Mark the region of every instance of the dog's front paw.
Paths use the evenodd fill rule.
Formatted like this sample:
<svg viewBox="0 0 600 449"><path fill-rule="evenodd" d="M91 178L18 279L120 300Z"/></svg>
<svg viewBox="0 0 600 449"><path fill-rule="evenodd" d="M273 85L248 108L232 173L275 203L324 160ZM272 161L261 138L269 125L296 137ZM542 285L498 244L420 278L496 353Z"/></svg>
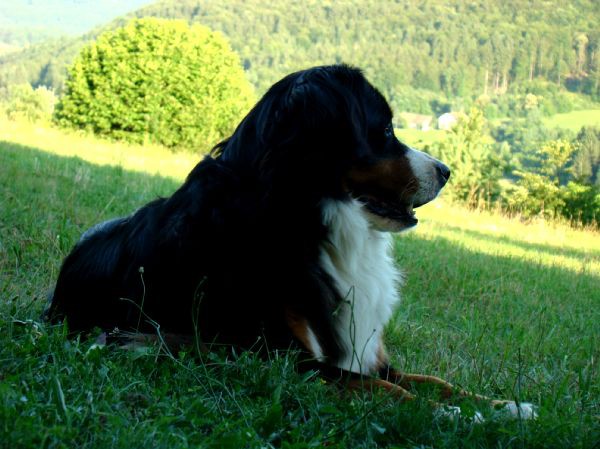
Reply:
<svg viewBox="0 0 600 449"><path fill-rule="evenodd" d="M536 406L531 403L523 402L517 403L513 401L507 401L502 403L500 408L497 409L497 413L510 418L526 420L533 420L537 419L538 415L536 411Z"/></svg>
<svg viewBox="0 0 600 449"><path fill-rule="evenodd" d="M461 415L461 410L459 407L446 405L439 405L434 412L434 417L437 419L446 419L451 421L458 420Z"/></svg>
<svg viewBox="0 0 600 449"><path fill-rule="evenodd" d="M453 422L459 419L464 419L473 424L482 424L485 420L482 414L478 411L474 411L473 416L466 416L462 414L460 407L454 406L445 405L439 405L436 409L433 416L437 419L445 419Z"/></svg>

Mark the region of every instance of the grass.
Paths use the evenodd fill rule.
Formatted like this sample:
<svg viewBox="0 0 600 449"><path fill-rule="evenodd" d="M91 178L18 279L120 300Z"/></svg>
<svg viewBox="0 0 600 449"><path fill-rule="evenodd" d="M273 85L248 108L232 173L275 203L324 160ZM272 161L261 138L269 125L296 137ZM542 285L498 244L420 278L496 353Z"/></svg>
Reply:
<svg viewBox="0 0 600 449"><path fill-rule="evenodd" d="M474 426L467 419L454 422L436 419L425 401L401 404L379 392L373 397L342 394L310 375L298 375L293 368L294 354L273 354L267 361L250 354L215 354L199 358L187 352L173 355L157 350L134 352L93 348L91 341L67 341L62 327L50 327L37 320L62 260L83 230L102 219L129 213L145 201L174 191L196 159L157 148L130 147L42 128L0 124L0 391L0 447L230 448L253 447L307 448L311 447L478 448L594 448L600 440L600 376L598 370L600 351L600 233L544 221L529 223L492 213L467 211L439 200L419 210L420 227L396 239L396 258L407 274L402 303L385 334L392 359L405 370L435 374L471 390L497 397L531 401L539 406L539 419L530 423L492 419Z"/></svg>
<svg viewBox="0 0 600 449"><path fill-rule="evenodd" d="M80 132L59 130L51 127L23 122L8 121L0 119L0 139L9 142L35 148L39 148L58 156L70 157L75 156L96 165L106 165L121 168L125 170L147 174L159 174L176 179L183 179L198 160L200 156L182 152L165 154L165 149L159 146L151 145L142 146L87 137Z"/></svg>
<svg viewBox="0 0 600 449"><path fill-rule="evenodd" d="M427 145L443 140L447 133L447 131L441 130L433 130L425 131L405 128L403 129L395 129L395 133L399 139L409 145L417 148L421 148Z"/></svg>
<svg viewBox="0 0 600 449"><path fill-rule="evenodd" d="M577 132L584 126L600 126L600 109L589 109L585 110L580 110L564 113L554 115L543 120L545 125L549 128L562 128Z"/></svg>

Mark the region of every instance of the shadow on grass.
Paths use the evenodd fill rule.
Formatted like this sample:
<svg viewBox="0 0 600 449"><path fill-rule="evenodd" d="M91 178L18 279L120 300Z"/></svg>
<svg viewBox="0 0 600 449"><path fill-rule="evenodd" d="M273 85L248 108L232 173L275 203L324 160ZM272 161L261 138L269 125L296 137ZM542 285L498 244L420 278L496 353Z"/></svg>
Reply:
<svg viewBox="0 0 600 449"><path fill-rule="evenodd" d="M39 149L0 140L0 161L2 165L0 180L4 196L18 206L24 206L36 215L42 213L61 214L61 206L75 207L74 219L84 221L89 218L101 220L114 215L127 214L144 203L158 196L171 194L181 183L171 178L124 170L121 166L99 165L93 164L76 157L57 156ZM38 210L32 210L34 205L39 205ZM90 221L85 225L91 225L96 221Z"/></svg>
<svg viewBox="0 0 600 449"><path fill-rule="evenodd" d="M527 348L532 357L539 360L565 357L588 358L595 347L593 340L598 337L597 321L600 317L600 312L597 306L600 302L599 277L593 274L577 272L557 266L545 266L535 262L510 256L490 255L457 245L455 241L439 236L433 240L420 238L417 231L410 235L397 237L396 243L396 257L406 276L403 294L405 308L400 308L399 315L411 307L411 315L403 318L447 329L449 335L469 334L472 339L483 338L494 352L493 342L500 343L506 340L513 346Z"/></svg>
<svg viewBox="0 0 600 449"><path fill-rule="evenodd" d="M396 258L406 274L401 303L390 331L386 334L389 352L395 362L406 371L437 375L470 390L498 398L532 401L541 408L543 416L538 437L544 434L542 430L560 426L578 428L570 435L557 432L548 447L572 447L568 439L592 441L586 436L591 430L590 420L600 414L600 384L595 366L598 355L600 289L598 276L586 273L578 273L556 266L546 266L512 256L491 255L474 251L442 236L432 239L420 238L418 230L409 235L396 237Z"/></svg>
<svg viewBox="0 0 600 449"><path fill-rule="evenodd" d="M94 224L109 218L129 214L145 203L159 196L170 195L180 183L170 178L127 171L118 166L99 166L75 157L58 156L35 148L0 140L0 202L1 206L0 231L0 297L45 297L45 291L50 288L62 260L85 230Z"/></svg>

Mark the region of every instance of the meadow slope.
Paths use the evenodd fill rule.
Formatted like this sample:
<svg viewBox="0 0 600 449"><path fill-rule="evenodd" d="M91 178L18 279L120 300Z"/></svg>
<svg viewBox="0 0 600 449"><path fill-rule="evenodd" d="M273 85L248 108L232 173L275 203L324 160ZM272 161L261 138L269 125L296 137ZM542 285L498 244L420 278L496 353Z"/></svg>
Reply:
<svg viewBox="0 0 600 449"><path fill-rule="evenodd" d="M543 119L544 124L549 128L561 128L570 130L577 133L583 126L598 127L600 126L600 110L596 109L587 109L583 110L572 111L567 113L557 114Z"/></svg>
<svg viewBox="0 0 600 449"><path fill-rule="evenodd" d="M386 333L392 359L405 370L438 375L474 391L494 396L534 402L540 408L537 422L505 421L483 407L487 422L475 426L467 418L452 422L435 418L425 400L403 405L383 394L343 396L310 375L301 376L293 370L294 354L275 354L266 362L251 354L196 356L192 353L170 354L156 348L142 353L93 348L90 341L66 341L63 327L48 327L37 319L63 259L82 231L102 219L129 213L145 201L173 192L197 158L189 155L175 155L162 149L125 146L40 127L0 126L0 443L0 447L170 447L278 447L287 448L330 447L593 448L600 440L600 376L598 370L600 331L600 236L597 231L570 228L564 224L541 222L526 223L494 213L469 211L438 200L418 211L420 226L395 240L396 257L406 274L402 303ZM473 412L473 403L461 403L466 416ZM425 398L436 392L422 391Z"/></svg>

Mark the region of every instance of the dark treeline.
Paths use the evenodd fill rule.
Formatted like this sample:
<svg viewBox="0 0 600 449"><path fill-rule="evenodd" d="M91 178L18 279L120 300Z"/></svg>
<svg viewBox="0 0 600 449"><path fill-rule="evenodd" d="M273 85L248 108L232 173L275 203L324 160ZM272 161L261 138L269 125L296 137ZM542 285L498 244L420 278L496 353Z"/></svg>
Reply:
<svg viewBox="0 0 600 449"><path fill-rule="evenodd" d="M524 0L466 2L462 1L394 1L364 0L291 2L274 0L187 0L162 2L140 9L131 15L138 17L153 16L184 19L201 23L224 33L240 56L248 77L260 93L277 79L291 71L321 63L348 62L365 68L367 74L401 110L422 110L413 89L442 93L448 98L473 97L482 94L501 94L529 81L541 80L598 98L600 94L600 28L600 3L594 0L556 1ZM0 58L0 86L20 82L49 85L59 90L65 78L65 70L83 44L96 36L96 31L80 38L51 42ZM123 20L116 20L108 26L122 25Z"/></svg>
<svg viewBox="0 0 600 449"><path fill-rule="evenodd" d="M505 91L512 82L521 82L540 77L558 83L568 83L597 94L599 77L598 66L600 39L598 3L593 1L564 2L527 0L466 2L460 1L396 1L360 0L337 2L312 1L295 3L253 0L222 2L167 2L142 9L137 14L161 15L199 20L225 33L241 56L255 84L263 89L282 73L319 62L349 61L367 68L368 75L385 90L394 90L399 84L443 92L451 96L463 96L487 90Z"/></svg>

